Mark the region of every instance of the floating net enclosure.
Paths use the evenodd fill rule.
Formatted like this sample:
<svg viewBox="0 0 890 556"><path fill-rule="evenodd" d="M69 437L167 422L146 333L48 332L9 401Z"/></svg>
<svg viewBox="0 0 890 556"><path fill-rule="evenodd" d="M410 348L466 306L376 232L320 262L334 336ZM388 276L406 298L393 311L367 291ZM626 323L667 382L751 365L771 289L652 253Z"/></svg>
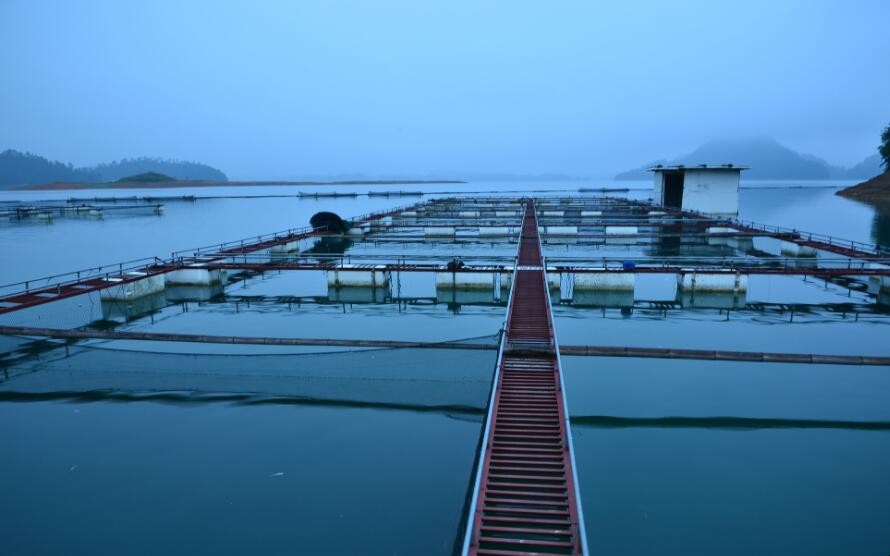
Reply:
<svg viewBox="0 0 890 556"><path fill-rule="evenodd" d="M480 411L486 407L497 356L496 349L456 349L436 348L356 349L309 353L263 353L219 354L177 353L112 348L44 341L35 342L5 337L3 344L8 351L0 361L0 395L7 397L72 397L86 395L130 395L141 396L180 393L183 397L226 395L245 398L289 398L313 401L400 406L422 408L454 408ZM463 341L496 346L499 337L495 335Z"/></svg>

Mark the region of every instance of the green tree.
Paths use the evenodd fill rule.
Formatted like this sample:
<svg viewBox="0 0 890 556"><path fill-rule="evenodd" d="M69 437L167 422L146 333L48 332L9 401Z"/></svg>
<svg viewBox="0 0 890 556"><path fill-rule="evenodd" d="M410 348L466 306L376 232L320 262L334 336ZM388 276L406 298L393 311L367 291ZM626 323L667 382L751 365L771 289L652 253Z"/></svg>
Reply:
<svg viewBox="0 0 890 556"><path fill-rule="evenodd" d="M882 157L885 170L890 170L890 124L884 130L881 136L881 140L882 142L879 148L879 152Z"/></svg>

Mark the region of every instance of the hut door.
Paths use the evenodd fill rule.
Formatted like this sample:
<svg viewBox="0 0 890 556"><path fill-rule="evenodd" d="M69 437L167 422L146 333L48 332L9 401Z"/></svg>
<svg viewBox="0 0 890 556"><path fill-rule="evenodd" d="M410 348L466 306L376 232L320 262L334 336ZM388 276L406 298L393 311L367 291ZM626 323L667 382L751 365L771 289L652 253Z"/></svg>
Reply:
<svg viewBox="0 0 890 556"><path fill-rule="evenodd" d="M663 205L666 207L677 208L681 208L682 204L684 183L684 173L680 172L664 173L664 182Z"/></svg>

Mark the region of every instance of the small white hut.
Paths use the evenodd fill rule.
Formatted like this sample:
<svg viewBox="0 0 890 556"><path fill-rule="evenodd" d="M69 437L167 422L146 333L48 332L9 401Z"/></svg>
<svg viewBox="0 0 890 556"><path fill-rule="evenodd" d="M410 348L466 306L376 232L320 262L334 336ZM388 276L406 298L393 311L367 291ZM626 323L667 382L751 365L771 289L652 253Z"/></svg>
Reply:
<svg viewBox="0 0 890 556"><path fill-rule="evenodd" d="M648 169L654 173L654 201L665 207L723 215L737 215L739 206L739 187L741 171L748 168L730 164L720 165L710 165L702 164L695 166L656 166Z"/></svg>

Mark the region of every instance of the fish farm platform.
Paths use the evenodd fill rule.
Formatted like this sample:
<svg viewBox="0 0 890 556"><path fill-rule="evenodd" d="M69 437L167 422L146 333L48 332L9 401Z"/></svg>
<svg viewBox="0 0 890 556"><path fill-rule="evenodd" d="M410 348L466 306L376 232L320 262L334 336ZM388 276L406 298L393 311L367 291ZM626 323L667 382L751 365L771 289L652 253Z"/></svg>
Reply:
<svg viewBox="0 0 890 556"><path fill-rule="evenodd" d="M463 369L460 381L430 396L429 406L483 408L482 431L455 548L465 555L589 554L562 357L675 359L705 361L882 367L890 365L890 357L880 355L685 348L559 342L555 321L561 308L618 309L623 315L645 304L651 310L708 309L728 318L731 312L774 310L790 317L819 311L864 316L886 313L890 291L890 252L875 245L653 205L647 202L601 196L476 197L434 199L350 218L348 231L337 235L323 228L300 228L173 252L170 256L141 259L0 286L0 336L16 340L15 349L0 355L0 392L47 397L45 381L29 392L15 390L21 377L38 382L34 369L16 370L19 364L56 350L94 349L101 342L193 346L286 347L326 346L335 349L458 351L497 353L494 369ZM240 304L372 306L381 304L479 306L505 311L499 333L482 339L429 341L373 338L294 337L208 332L117 330L119 326L179 305L183 313L214 302ZM366 397L347 390L363 380L358 371L339 382L335 393L296 391L279 394L346 402L399 405L391 391L409 397L411 388L393 386L403 375ZM781 287L769 292L769 302L750 294L763 281L774 280L816 287L821 302L805 303ZM275 292L275 279L260 295L231 290L268 276L292 279ZM296 289L310 283L324 292L296 293ZM447 382L447 369L437 367L435 379ZM262 385L275 395L276 382L270 378ZM173 375L158 384L179 386ZM44 210L66 211L61 205Z"/></svg>

